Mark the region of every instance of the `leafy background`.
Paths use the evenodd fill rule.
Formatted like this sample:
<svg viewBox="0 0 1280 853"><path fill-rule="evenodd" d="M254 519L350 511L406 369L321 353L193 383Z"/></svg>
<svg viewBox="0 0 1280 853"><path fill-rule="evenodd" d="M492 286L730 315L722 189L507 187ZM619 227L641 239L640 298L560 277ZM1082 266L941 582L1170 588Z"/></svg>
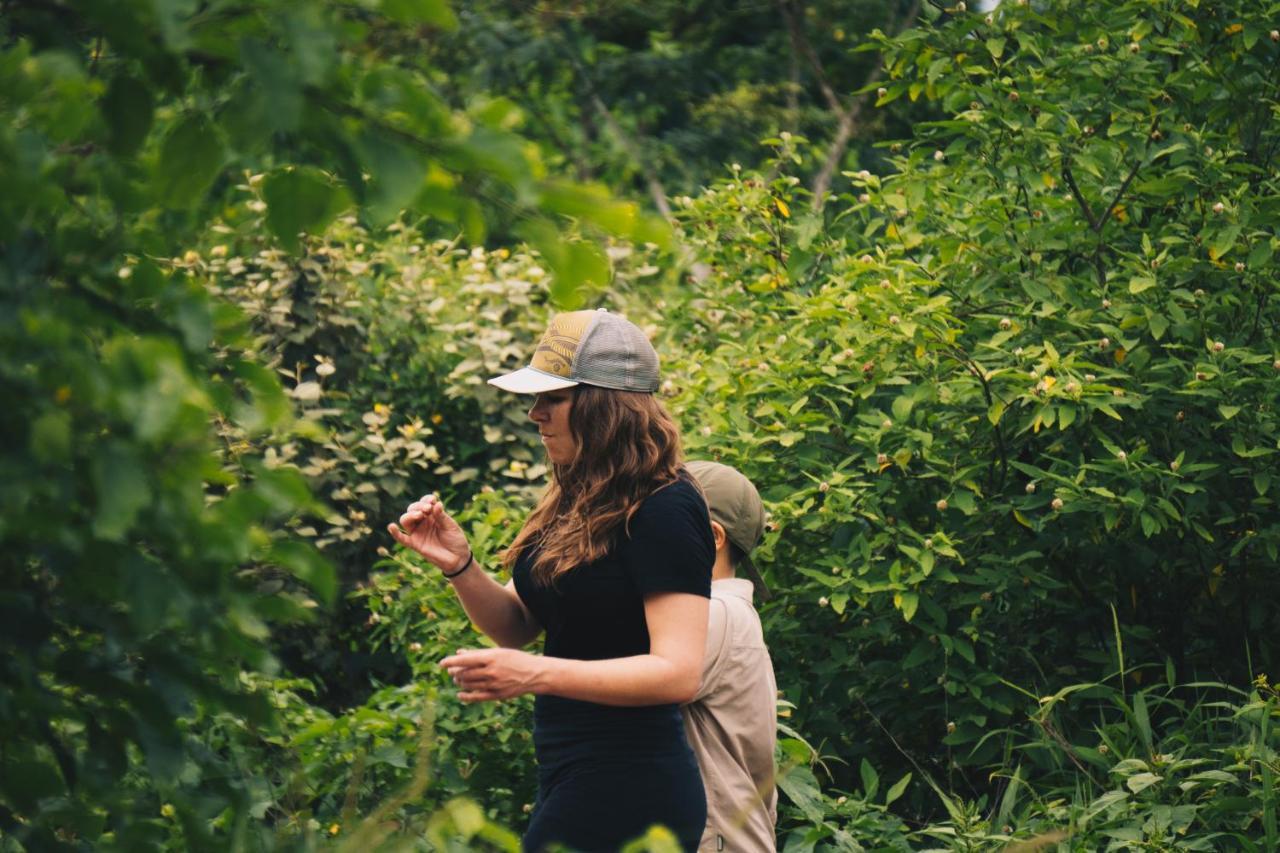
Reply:
<svg viewBox="0 0 1280 853"><path fill-rule="evenodd" d="M1275 849L1276 819L1277 510L1277 114L1280 5L1252 2L1007 3L984 9L926 3L467 4L427 1L81 2L4 3L0 39L0 348L0 545L4 701L0 705L0 832L6 849L513 848L533 797L528 702L461 707L434 662L475 637L448 589L378 531L410 498L437 490L460 515L488 566L517 529L546 472L523 412L482 380L521 363L553 312L606 305L646 327L664 358L663 398L681 422L689 454L736 464L760 486L771 514L760 556L776 596L761 608L779 682L783 849ZM658 830L635 849L671 849Z"/></svg>

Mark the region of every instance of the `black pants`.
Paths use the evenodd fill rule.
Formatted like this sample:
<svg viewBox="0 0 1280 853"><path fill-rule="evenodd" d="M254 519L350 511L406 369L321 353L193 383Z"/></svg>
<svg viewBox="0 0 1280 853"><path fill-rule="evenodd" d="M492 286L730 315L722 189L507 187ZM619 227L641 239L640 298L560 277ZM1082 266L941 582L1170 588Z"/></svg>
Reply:
<svg viewBox="0 0 1280 853"><path fill-rule="evenodd" d="M580 853L615 853L627 842L641 836L655 823L673 831L686 851L696 850L706 822L705 792L695 759L688 747L681 743L681 749L660 755L596 758L580 754L570 759L540 763L538 799L522 845L525 853L538 853L561 846Z"/></svg>

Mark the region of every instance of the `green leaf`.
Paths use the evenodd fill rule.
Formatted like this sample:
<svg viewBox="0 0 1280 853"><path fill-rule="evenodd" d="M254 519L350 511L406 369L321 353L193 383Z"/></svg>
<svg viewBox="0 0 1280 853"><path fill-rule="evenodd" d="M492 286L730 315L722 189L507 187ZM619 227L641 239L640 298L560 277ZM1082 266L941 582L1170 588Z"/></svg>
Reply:
<svg viewBox="0 0 1280 853"><path fill-rule="evenodd" d="M384 225L394 220L424 188L424 179L427 169L424 157L404 144L397 142L378 132L367 131L359 138L358 147L362 168L370 177L362 188L364 201L363 210L374 224Z"/></svg>
<svg viewBox="0 0 1280 853"><path fill-rule="evenodd" d="M1144 537L1149 538L1160 530L1160 526L1157 520L1145 511L1140 513L1139 518Z"/></svg>
<svg viewBox="0 0 1280 853"><path fill-rule="evenodd" d="M454 30L459 23L447 0L382 0L381 9L384 15L394 20L412 24L424 24L444 30Z"/></svg>
<svg viewBox="0 0 1280 853"><path fill-rule="evenodd" d="M141 702L135 705L136 713L134 718L138 740L142 747L150 773L163 784L171 784L182 770L185 754L182 736L176 727L174 718L164 711L160 697L152 695L151 702Z"/></svg>
<svg viewBox="0 0 1280 853"><path fill-rule="evenodd" d="M69 413L59 408L42 413L31 425L28 446L35 458L47 462L60 463L68 460L72 447L72 422Z"/></svg>
<svg viewBox="0 0 1280 853"><path fill-rule="evenodd" d="M99 449L93 457L92 470L96 499L96 508L92 524L94 535L98 538L109 541L121 541L143 508L151 502L151 491L145 475L143 461L133 448L121 442L113 442Z"/></svg>
<svg viewBox="0 0 1280 853"><path fill-rule="evenodd" d="M777 781L780 789L805 815L808 819L819 824L825 815L821 792L816 779L811 771L804 767L797 767L780 776Z"/></svg>
<svg viewBox="0 0 1280 853"><path fill-rule="evenodd" d="M1209 238L1206 243L1210 258L1216 260L1227 254L1234 246L1241 233L1241 226L1233 225L1222 229Z"/></svg>
<svg viewBox="0 0 1280 853"><path fill-rule="evenodd" d="M222 170L226 155L219 129L201 113L187 115L168 133L162 145L156 176L157 196L162 205L177 208L190 208L199 203L214 180Z"/></svg>
<svg viewBox="0 0 1280 853"><path fill-rule="evenodd" d="M154 102L150 89L133 77L117 76L112 81L101 101L99 107L108 129L108 147L116 156L130 157L141 146L152 126L154 107Z"/></svg>
<svg viewBox="0 0 1280 853"><path fill-rule="evenodd" d="M554 274L550 290L552 300L560 309L573 310L582 306L591 291L602 288L610 282L612 273L608 258L598 246L590 242L564 240L547 220L528 222L523 229L526 238L536 248L552 269Z"/></svg>
<svg viewBox="0 0 1280 853"><path fill-rule="evenodd" d="M885 805L889 806L904 794L912 779L912 773L908 772L896 783L887 790L885 797Z"/></svg>
<svg viewBox="0 0 1280 853"><path fill-rule="evenodd" d="M1006 402L997 399L993 401L988 410L987 417L993 426L999 423L1006 409Z"/></svg>
<svg viewBox="0 0 1280 853"><path fill-rule="evenodd" d="M300 581L308 585L326 605L330 605L335 601L337 590L337 576L334 566L313 547L307 543L296 541L282 541L273 544L266 558L266 562L284 568Z"/></svg>
<svg viewBox="0 0 1280 853"><path fill-rule="evenodd" d="M1265 496L1268 490L1272 478L1270 473L1265 471L1259 471L1254 473L1252 480L1255 490L1259 496Z"/></svg>
<svg viewBox="0 0 1280 853"><path fill-rule="evenodd" d="M911 396L905 394L896 398L891 405L892 414L895 419L902 422L906 422L910 414L915 402Z"/></svg>
<svg viewBox="0 0 1280 853"><path fill-rule="evenodd" d="M1270 239L1262 239L1251 249L1246 262L1248 268L1256 270L1262 268L1271 260L1273 253L1272 243Z"/></svg>
<svg viewBox="0 0 1280 853"><path fill-rule="evenodd" d="M1134 276L1130 279L1128 289L1131 294L1136 295L1156 286L1156 280L1153 276L1147 275Z"/></svg>
<svg viewBox="0 0 1280 853"><path fill-rule="evenodd" d="M566 182L548 182L542 188L542 203L545 209L591 223L612 234L624 237L631 237L639 219L639 208L635 203L614 199L606 188L598 185L571 184Z"/></svg>
<svg viewBox="0 0 1280 853"><path fill-rule="evenodd" d="M1133 793L1138 793L1155 784L1162 781L1163 777L1150 772L1144 772L1135 774L1126 779L1125 784Z"/></svg>
<svg viewBox="0 0 1280 853"><path fill-rule="evenodd" d="M877 793L879 781L878 776L875 770L868 760L864 757L861 761L859 770L865 797L869 801L874 800L875 794Z"/></svg>
<svg viewBox="0 0 1280 853"><path fill-rule="evenodd" d="M1230 420L1236 416L1241 411L1241 407L1222 404L1218 406L1218 410L1224 419L1225 420Z"/></svg>
<svg viewBox="0 0 1280 853"><path fill-rule="evenodd" d="M917 593L909 591L905 591L895 596L895 602L899 607L905 621L910 622L913 618L917 611L919 603L919 597Z"/></svg>
<svg viewBox="0 0 1280 853"><path fill-rule="evenodd" d="M329 176L317 169L306 167L288 167L271 173L263 180L262 191L267 207L266 221L269 228L290 251L298 251L300 233L313 234L320 233L344 209L350 204L350 198L345 189L335 183Z"/></svg>

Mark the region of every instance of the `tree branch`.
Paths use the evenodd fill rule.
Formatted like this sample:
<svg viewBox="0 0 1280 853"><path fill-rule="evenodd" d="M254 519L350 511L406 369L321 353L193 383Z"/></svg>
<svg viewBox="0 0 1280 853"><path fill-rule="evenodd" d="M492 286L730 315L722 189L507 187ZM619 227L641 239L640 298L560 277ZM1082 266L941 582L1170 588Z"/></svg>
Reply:
<svg viewBox="0 0 1280 853"><path fill-rule="evenodd" d="M1097 219L1078 186L1071 170L1069 161L1064 160L1062 168L1063 177L1077 202L1092 230L1097 231Z"/></svg>
<svg viewBox="0 0 1280 853"><path fill-rule="evenodd" d="M647 162L638 146L622 127L600 95L591 76L579 57L574 39L567 25L561 23L565 55L569 60L576 74L583 83L591 103L617 141L643 174L645 182L657 210L669 221L672 217L665 190L659 178Z"/></svg>
<svg viewBox="0 0 1280 853"><path fill-rule="evenodd" d="M1119 204L1130 184L1136 176L1141 167L1144 158L1139 159L1134 165L1117 192L1111 203L1095 225L1094 230L1099 233L1111 216Z"/></svg>
<svg viewBox="0 0 1280 853"><path fill-rule="evenodd" d="M829 102L838 113L837 129L824 162L815 179L812 188L812 206L815 211L821 210L825 203L825 198L837 169L858 126L862 110L867 101L867 91L857 97L846 107L841 108L839 100L829 86L819 64L815 72ZM915 0L902 19L894 28L896 35L913 25L920 11L920 0ZM867 77L862 85L864 89L877 83L884 74L883 61ZM819 60L809 46L805 52L815 64Z"/></svg>

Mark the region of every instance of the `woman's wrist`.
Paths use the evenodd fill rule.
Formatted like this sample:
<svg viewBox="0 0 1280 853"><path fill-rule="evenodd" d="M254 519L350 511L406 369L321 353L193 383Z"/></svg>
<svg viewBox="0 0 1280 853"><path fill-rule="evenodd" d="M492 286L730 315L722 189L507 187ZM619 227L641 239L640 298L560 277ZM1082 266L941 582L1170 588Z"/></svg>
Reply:
<svg viewBox="0 0 1280 853"><path fill-rule="evenodd" d="M474 561L474 554L472 550L468 549L467 557L465 561L453 569L448 571L442 569L442 573L445 578L451 579L459 576L468 570L472 565Z"/></svg>
<svg viewBox="0 0 1280 853"><path fill-rule="evenodd" d="M533 674L527 687L527 692L533 695L555 695L555 686L558 680L557 675L562 659L540 655L530 654L534 670Z"/></svg>

